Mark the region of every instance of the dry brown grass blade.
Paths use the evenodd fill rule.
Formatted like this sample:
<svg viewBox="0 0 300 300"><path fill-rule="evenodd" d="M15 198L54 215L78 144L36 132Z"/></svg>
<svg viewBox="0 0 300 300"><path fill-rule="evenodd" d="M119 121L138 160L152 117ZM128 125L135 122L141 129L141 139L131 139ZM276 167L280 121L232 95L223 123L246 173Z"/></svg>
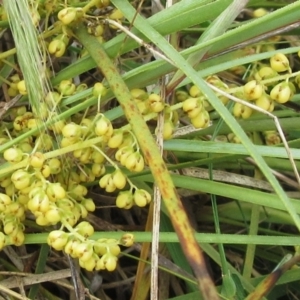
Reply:
<svg viewBox="0 0 300 300"><path fill-rule="evenodd" d="M50 272L42 274L32 274L17 272L0 272L1 275L5 275L10 276L9 278L1 281L1 285L6 288L10 288L9 289L18 287L19 285L18 281L16 281L17 276L18 277L22 277L21 280L22 285L26 286L29 285L33 285L39 283L53 281L63 279L70 277L71 277L71 273L70 269L64 269L66 270L62 270Z"/></svg>
<svg viewBox="0 0 300 300"><path fill-rule="evenodd" d="M146 268L149 266L144 262L149 256L150 248L151 244L149 243L143 243L142 246L140 254L140 258L141 260L139 261L137 270L136 275L136 279L133 288L132 297L131 295L131 300L144 300L148 299L148 294L150 287L150 274L148 271L146 274ZM149 209L147 220L145 228L145 231L150 231L152 230L153 208L153 203L151 203Z"/></svg>

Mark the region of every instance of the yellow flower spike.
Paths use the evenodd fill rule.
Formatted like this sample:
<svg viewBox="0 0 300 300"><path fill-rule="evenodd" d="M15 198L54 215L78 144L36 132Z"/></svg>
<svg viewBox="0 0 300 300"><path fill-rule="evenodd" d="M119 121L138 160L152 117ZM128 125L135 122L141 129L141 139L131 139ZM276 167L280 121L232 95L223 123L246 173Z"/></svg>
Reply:
<svg viewBox="0 0 300 300"><path fill-rule="evenodd" d="M50 165L45 164L45 166L44 164L41 170L41 174L42 174L44 178L48 178L51 174L51 170L49 166Z"/></svg>
<svg viewBox="0 0 300 300"><path fill-rule="evenodd" d="M116 267L117 263L117 257L116 257L109 253L107 253L102 256L97 264L96 269L101 270L101 269L105 269L109 271L114 271Z"/></svg>
<svg viewBox="0 0 300 300"><path fill-rule="evenodd" d="M282 72L286 71L290 69L289 62L289 61L285 54L281 53L277 53L271 57L270 60L270 64L272 69L277 72Z"/></svg>
<svg viewBox="0 0 300 300"><path fill-rule="evenodd" d="M70 7L62 9L58 13L58 18L64 25L68 25L69 24L75 20L77 15L76 8Z"/></svg>
<svg viewBox="0 0 300 300"><path fill-rule="evenodd" d="M270 97L277 102L282 104L287 102L292 98L293 94L293 92L291 88L288 83L284 82L282 82L273 87L273 88L270 93Z"/></svg>
<svg viewBox="0 0 300 300"><path fill-rule="evenodd" d="M2 178L0 182L0 186L4 188L8 186L8 185L12 183L11 178L9 177L5 178ZM1 204L1 198L0 200L0 206ZM0 210L1 212L1 207ZM1 193L0 195L2 195Z"/></svg>
<svg viewBox="0 0 300 300"><path fill-rule="evenodd" d="M164 125L163 126L163 139L166 140L171 139L173 135L174 127L174 125L172 121L165 121Z"/></svg>
<svg viewBox="0 0 300 300"><path fill-rule="evenodd" d="M48 46L48 50L50 54L52 54L56 57L62 57L64 54L66 50L66 45L62 40L58 39L53 39Z"/></svg>
<svg viewBox="0 0 300 300"><path fill-rule="evenodd" d="M59 208L54 205L50 205L49 210L45 213L45 217L50 224L53 225L54 225L61 221L61 214Z"/></svg>
<svg viewBox="0 0 300 300"><path fill-rule="evenodd" d="M134 241L134 235L129 233L125 233L121 238L119 242L122 245L126 247L129 247L133 245Z"/></svg>
<svg viewBox="0 0 300 300"><path fill-rule="evenodd" d="M50 128L55 134L61 134L62 129L65 125L65 121L61 120L59 121L58 121L51 125ZM52 117L54 118L55 116L53 115Z"/></svg>
<svg viewBox="0 0 300 300"><path fill-rule="evenodd" d="M112 175L110 174L105 174L99 181L99 186L102 188L106 188L106 187L109 183L110 180L112 180Z"/></svg>
<svg viewBox="0 0 300 300"><path fill-rule="evenodd" d="M74 258L76 257L75 252L76 247L81 243L78 240L74 239L70 240L69 240L66 244L64 248L65 253L70 255Z"/></svg>
<svg viewBox="0 0 300 300"><path fill-rule="evenodd" d="M161 112L164 108L164 103L160 95L156 94L150 94L148 98L148 103L150 110L157 113Z"/></svg>
<svg viewBox="0 0 300 300"><path fill-rule="evenodd" d="M122 148L121 148L116 152L115 156L116 160L121 161L119 162L123 165L125 165L126 160L130 155L134 153L134 149L130 146L126 146Z"/></svg>
<svg viewBox="0 0 300 300"><path fill-rule="evenodd" d="M98 82L94 84L93 90L93 94L96 98L97 97L105 96L107 92L107 88L102 84L104 83Z"/></svg>
<svg viewBox="0 0 300 300"><path fill-rule="evenodd" d="M198 115L190 120L192 124L195 128L206 128L209 124L210 118L208 112L206 110L202 110Z"/></svg>
<svg viewBox="0 0 300 300"><path fill-rule="evenodd" d="M86 164L90 163L91 158L92 150L89 146L88 148L81 149L83 150L81 156L80 155L79 160L82 164Z"/></svg>
<svg viewBox="0 0 300 300"><path fill-rule="evenodd" d="M278 133L279 132L273 131L266 131L264 132L263 132L266 144L267 145L277 145L281 143L282 142L280 137Z"/></svg>
<svg viewBox="0 0 300 300"><path fill-rule="evenodd" d="M89 259L85 261L81 261L83 260L79 259L79 263L82 268L86 269L86 270L91 272L92 271L96 268L97 260L98 262L99 258L95 253L93 253L90 259Z"/></svg>
<svg viewBox="0 0 300 300"><path fill-rule="evenodd" d="M20 94L23 95L27 95L27 91L25 81L23 80L19 81L17 84L17 88Z"/></svg>
<svg viewBox="0 0 300 300"><path fill-rule="evenodd" d="M200 96L201 94L202 96L202 93L199 88L195 85L194 85L189 89L189 93L191 97L196 98Z"/></svg>
<svg viewBox="0 0 300 300"><path fill-rule="evenodd" d="M40 152L36 152L34 153L30 156L29 163L33 168L41 169L42 168L45 161L45 157L43 153Z"/></svg>
<svg viewBox="0 0 300 300"><path fill-rule="evenodd" d="M99 37L103 35L104 33L104 26L102 24L98 24L94 29L93 27L93 32L92 32L94 36Z"/></svg>
<svg viewBox="0 0 300 300"><path fill-rule="evenodd" d="M94 163L93 165L92 163L92 168L91 170L93 174L97 177L99 177L103 175L103 173L104 175L106 170L104 165L98 163Z"/></svg>
<svg viewBox="0 0 300 300"><path fill-rule="evenodd" d="M202 105L200 106L199 106L187 112L188 117L191 119L196 117L201 113L203 109Z"/></svg>
<svg viewBox="0 0 300 300"><path fill-rule="evenodd" d="M95 127L95 132L97 136L102 136L106 135L107 136L111 136L113 133L113 128L111 123L106 117L102 117L101 119L96 122Z"/></svg>
<svg viewBox="0 0 300 300"><path fill-rule="evenodd" d="M126 177L122 172L121 170L116 170L112 175L113 184L119 189L123 189L125 186L127 182L127 178Z"/></svg>
<svg viewBox="0 0 300 300"><path fill-rule="evenodd" d="M30 175L27 171L20 169L13 173L11 177L11 181L12 181L16 189L21 190L28 187L30 185L31 179Z"/></svg>
<svg viewBox="0 0 300 300"><path fill-rule="evenodd" d="M122 12L118 9L114 9L112 12L112 13L109 14L109 18L113 20L118 20L123 18L124 16Z"/></svg>
<svg viewBox="0 0 300 300"><path fill-rule="evenodd" d="M4 151L3 156L5 160L11 163L16 163L21 161L23 157L23 154L20 149L16 148L8 148L8 149Z"/></svg>
<svg viewBox="0 0 300 300"><path fill-rule="evenodd" d="M253 109L240 103L235 103L233 110L233 113L235 117L243 117L241 118L246 119L248 118L252 115L253 111Z"/></svg>
<svg viewBox="0 0 300 300"><path fill-rule="evenodd" d="M117 257L111 254L108 253L104 255L106 256L105 262L105 266L106 270L110 271L114 271L116 268L118 259L117 258Z"/></svg>
<svg viewBox="0 0 300 300"><path fill-rule="evenodd" d="M107 239L103 238L102 239L98 239L94 244L94 252L100 256L101 256L107 253L108 248L107 246L107 242L106 244Z"/></svg>
<svg viewBox="0 0 300 300"><path fill-rule="evenodd" d="M37 193L33 198L29 200L27 206L30 211L34 213L36 211L43 212L41 213L46 213L49 209L50 205L50 201L48 197L45 192L39 192L41 193Z"/></svg>
<svg viewBox="0 0 300 300"><path fill-rule="evenodd" d="M266 9L262 8L257 8L259 9L255 9L253 12L253 17L255 18L259 18L264 16L268 14L269 13Z"/></svg>
<svg viewBox="0 0 300 300"><path fill-rule="evenodd" d="M277 76L278 76L278 74L275 70L268 66L263 66L265 67L260 68L258 72L255 75L255 79L258 81L273 78Z"/></svg>
<svg viewBox="0 0 300 300"><path fill-rule="evenodd" d="M250 81L244 85L243 90L244 88L244 92L246 99L250 100L254 100L257 99L263 95L264 89L263 85L259 83L255 80L252 80Z"/></svg>
<svg viewBox="0 0 300 300"><path fill-rule="evenodd" d="M67 138L71 138L80 137L82 133L81 126L78 125L72 122L67 124L62 128L62 135Z"/></svg>
<svg viewBox="0 0 300 300"><path fill-rule="evenodd" d="M147 100L149 96L147 92L145 90L137 88L133 89L131 89L130 92L133 98L136 99L143 101Z"/></svg>
<svg viewBox="0 0 300 300"><path fill-rule="evenodd" d="M10 221L6 223L5 224L3 228L3 230L6 235L10 235L17 227L17 223L14 221Z"/></svg>
<svg viewBox="0 0 300 300"><path fill-rule="evenodd" d="M133 196L131 192L132 191L123 191L125 192L120 192L117 197L116 202L116 206L119 208L130 209L133 205Z"/></svg>
<svg viewBox="0 0 300 300"><path fill-rule="evenodd" d="M92 243L85 242L83 243L81 243L75 247L74 252L75 255L83 262L88 261L92 256L93 252L93 248L91 244Z"/></svg>
<svg viewBox="0 0 300 300"><path fill-rule="evenodd" d="M151 202L151 196L147 191L142 189L137 189L139 190L136 190L133 196L133 199L136 205L140 207L144 207L145 206Z"/></svg>
<svg viewBox="0 0 300 300"><path fill-rule="evenodd" d="M49 165L51 174L57 174L61 172L61 163L59 159L55 158L52 158L48 160L47 163Z"/></svg>
<svg viewBox="0 0 300 300"><path fill-rule="evenodd" d="M79 138L77 137L71 137L69 138L63 137L61 140L60 144L61 148L64 148L74 144L78 142L79 140ZM79 152L81 150L80 148Z"/></svg>
<svg viewBox="0 0 300 300"><path fill-rule="evenodd" d="M184 112L189 112L199 107L203 107L201 105L201 103L198 98L190 98L186 99L183 103L183 104L182 108Z"/></svg>
<svg viewBox="0 0 300 300"><path fill-rule="evenodd" d="M111 149L117 148L122 144L124 135L123 134L122 130L114 130L113 134L109 139L107 143L108 147L113 148Z"/></svg>
<svg viewBox="0 0 300 300"><path fill-rule="evenodd" d="M71 80L62 80L59 85L58 88L58 89L62 95L66 96L70 96L71 95L75 92L76 88L75 84L73 84Z"/></svg>
<svg viewBox="0 0 300 300"><path fill-rule="evenodd" d="M16 246L20 246L24 244L25 236L22 230L21 229L17 229L19 230L16 230L16 232L13 236L9 236L9 239L12 244Z"/></svg>
<svg viewBox="0 0 300 300"><path fill-rule="evenodd" d="M7 195L2 193L0 193L0 211L5 211L6 207L12 202L11 198Z"/></svg>
<svg viewBox="0 0 300 300"><path fill-rule="evenodd" d="M117 188L111 179L106 186L105 189L105 190L107 193L111 193L115 191Z"/></svg>
<svg viewBox="0 0 300 300"><path fill-rule="evenodd" d="M86 198L88 199L84 199L82 202L82 204L87 210L87 211L91 212L95 211L96 207L94 201L90 198Z"/></svg>
<svg viewBox="0 0 300 300"><path fill-rule="evenodd" d="M54 230L49 233L47 240L48 245L55 249L56 250L61 251L59 250L63 250L68 240L69 235L65 232L61 230Z"/></svg>
<svg viewBox="0 0 300 300"><path fill-rule="evenodd" d="M135 153L132 153L128 156L127 157L125 161L124 162L125 167L129 170L133 170L135 167L136 166L138 157L137 156L137 152L133 152ZM123 165L122 161L121 162Z"/></svg>
<svg viewBox="0 0 300 300"><path fill-rule="evenodd" d="M177 90L175 93L176 100L179 102L182 102L188 99L190 95L186 91L182 90Z"/></svg>
<svg viewBox="0 0 300 300"><path fill-rule="evenodd" d="M54 202L58 201L57 200L65 198L67 194L65 188L64 190L63 186L58 182L54 183L49 183L46 189L46 193L50 200Z"/></svg>
<svg viewBox="0 0 300 300"><path fill-rule="evenodd" d="M121 250L119 246L120 245L114 244L110 244L108 247L109 251L112 255L116 256L120 254Z"/></svg>
<svg viewBox="0 0 300 300"><path fill-rule="evenodd" d="M262 95L262 96L255 101L255 104L261 108L265 110L270 111L268 110L272 107L273 101L270 97L269 95L265 94Z"/></svg>
<svg viewBox="0 0 300 300"><path fill-rule="evenodd" d="M76 198L76 196L81 197L82 197L86 196L88 191L86 187L80 184L78 184L79 182L77 183L76 181L76 185L72 185L69 189L69 192L71 196Z"/></svg>
<svg viewBox="0 0 300 300"><path fill-rule="evenodd" d="M94 228L93 227L90 223L86 221L83 221L78 224L77 224L75 228L77 232L81 235L86 238L90 237L94 232Z"/></svg>
<svg viewBox="0 0 300 300"><path fill-rule="evenodd" d="M36 221L35 219L36 224L38 224L40 226L49 226L50 224L50 223L47 218L46 218L44 213L40 213L37 217L36 215Z"/></svg>
<svg viewBox="0 0 300 300"><path fill-rule="evenodd" d="M80 172L80 178L81 182L93 182L95 180L95 176L91 170L90 168L84 168L84 172Z"/></svg>
<svg viewBox="0 0 300 300"><path fill-rule="evenodd" d="M105 158L102 153L101 153L98 151L94 150L91 154L91 159L94 163L98 164L102 164L105 160Z"/></svg>

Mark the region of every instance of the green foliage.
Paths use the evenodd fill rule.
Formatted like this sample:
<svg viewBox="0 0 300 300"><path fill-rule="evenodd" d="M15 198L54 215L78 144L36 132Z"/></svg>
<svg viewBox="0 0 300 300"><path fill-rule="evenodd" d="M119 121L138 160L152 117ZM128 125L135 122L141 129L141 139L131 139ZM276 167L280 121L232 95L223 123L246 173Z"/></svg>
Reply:
<svg viewBox="0 0 300 300"><path fill-rule="evenodd" d="M276 299L276 295L300 295L294 283L299 277L291 267L297 269L300 221L299 192L299 129L300 51L298 37L291 34L298 32L300 1L277 1L181 0L164 9L148 13L151 0L136 8L133 1L117 0L63 1L3 0L0 13L0 28L10 29L14 43L3 42L3 51L0 55L0 81L5 101L0 109L1 128L0 143L1 164L0 169L0 248L33 244L43 244L35 273L42 273L52 262L46 260L50 246L77 259L82 269L114 271L122 246L132 247L133 240L143 243L152 241L151 230L153 183L157 184L163 197L160 241L168 244L168 252L176 267L164 256L159 267L184 281L183 295L165 288L169 299L250 299L254 297ZM118 209L127 209L128 219L140 226L145 226L141 216L149 215L145 231L114 232L118 224L112 220L109 229L99 227L101 213L95 193L113 199L112 216L123 216ZM133 268L149 262L142 249L142 256L120 253L131 258ZM141 288L147 298L149 283L137 276L133 290ZM204 265L202 250L206 257L218 295ZM153 136L160 136L164 152L162 158ZM27 297L35 297L42 288L34 285ZM91 284L85 271L80 271L85 281ZM2 260L6 270L13 269L12 265ZM105 298L105 291L102 295L89 291L96 297ZM183 210L180 199L186 204Z"/></svg>

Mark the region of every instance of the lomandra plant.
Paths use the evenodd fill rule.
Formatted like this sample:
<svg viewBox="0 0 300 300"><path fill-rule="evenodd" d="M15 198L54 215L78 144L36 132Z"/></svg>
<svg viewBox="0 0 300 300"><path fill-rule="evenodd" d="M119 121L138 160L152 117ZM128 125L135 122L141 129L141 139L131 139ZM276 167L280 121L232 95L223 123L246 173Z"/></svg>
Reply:
<svg viewBox="0 0 300 300"><path fill-rule="evenodd" d="M165 9L153 1L150 15L147 0L138 4L118 0L64 1L2 0L0 25L6 38L12 42L3 43L0 78L3 89L2 127L0 151L3 163L0 169L0 203L1 219L0 246L4 253L14 246L33 244L50 245L53 260L64 254L78 262L87 290L81 289L76 270L72 273L76 295L80 300L87 294L95 299L121 298L147 299L150 287L148 272L151 219L159 214L158 194L153 192L153 182L163 199L161 233L154 231L168 247L161 249L160 266L169 266L158 276L165 279L170 271L182 280L180 289L163 285L158 286L160 299L261 299L273 289L269 299L296 293L293 283L300 276L288 268L297 268L299 238L295 232L300 229L298 194L300 179L297 170L299 166L298 131L299 52L298 41L287 32L297 32L299 0L289 4L278 1L192 1L186 0L166 5ZM132 221L136 219L145 227L145 231L101 232L94 229L100 221L96 194L114 197L114 208L127 210ZM130 258L139 261L137 266L132 262L136 277L127 294L104 292L100 282L93 289L99 273L107 281L111 278L107 271L129 276L126 266ZM42 259L50 249L43 246L37 265L38 272L44 272L47 264L51 267L51 260ZM194 211L183 207L186 189L197 202ZM30 289L27 296L32 299L40 292L54 298L43 287ZM156 136L165 140L163 156L155 140ZM273 286L289 282L284 292ZM151 289L151 299L157 299L158 289ZM266 245L272 245L272 255L266 255ZM237 260L236 253L240 253L241 259L233 267L232 262ZM120 256L127 259L121 266L117 261ZM163 256L164 251L168 252L173 262ZM152 288L158 274L153 271ZM139 220L147 212L147 222ZM202 204L199 193L208 200ZM140 250L140 256L127 253ZM133 242L144 242L141 248ZM284 273L282 282L276 281ZM30 250L23 246L23 253ZM116 230L118 224L110 224ZM212 272L208 273L207 262Z"/></svg>

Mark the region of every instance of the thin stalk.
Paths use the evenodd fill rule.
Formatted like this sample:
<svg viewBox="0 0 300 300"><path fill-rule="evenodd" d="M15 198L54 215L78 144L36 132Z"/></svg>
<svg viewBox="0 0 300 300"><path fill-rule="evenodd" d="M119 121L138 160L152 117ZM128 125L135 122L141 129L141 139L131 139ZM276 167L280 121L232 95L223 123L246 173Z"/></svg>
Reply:
<svg viewBox="0 0 300 300"><path fill-rule="evenodd" d="M171 220L178 236L184 252L196 275L199 287L203 294L205 299L215 300L219 298L215 289L214 284L209 275L206 267L204 257L200 248L195 238L194 233L187 215L180 200L168 170L164 162L161 157L160 152L153 138L151 133L140 112L133 100L129 90L109 57L97 39L88 35L86 30L82 25L73 31L79 40L85 47L104 75L125 113L126 118L132 127L133 131L136 136L142 151L149 165L158 186L161 192L165 205L168 210Z"/></svg>

